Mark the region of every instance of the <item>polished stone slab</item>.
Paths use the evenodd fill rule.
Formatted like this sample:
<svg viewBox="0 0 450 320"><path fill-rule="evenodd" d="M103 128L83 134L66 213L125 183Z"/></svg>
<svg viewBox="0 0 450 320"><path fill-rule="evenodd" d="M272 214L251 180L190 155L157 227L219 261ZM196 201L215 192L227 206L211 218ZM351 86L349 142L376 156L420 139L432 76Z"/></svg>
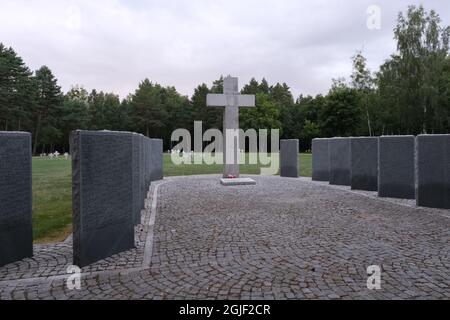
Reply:
<svg viewBox="0 0 450 320"><path fill-rule="evenodd" d="M330 166L329 175L329 183L333 185L343 185L350 186L351 182L351 151L350 138L329 138L329 162Z"/></svg>
<svg viewBox="0 0 450 320"><path fill-rule="evenodd" d="M330 162L329 155L329 138L317 138L312 140L312 181L329 181Z"/></svg>
<svg viewBox="0 0 450 320"><path fill-rule="evenodd" d="M351 189L357 190L378 191L378 137L355 137L350 139L351 143Z"/></svg>
<svg viewBox="0 0 450 320"><path fill-rule="evenodd" d="M71 135L73 206L73 261L75 265L82 267L112 255L135 247L134 236L134 228L136 216L135 199L133 195L136 186L133 179L133 134L121 132L99 131L73 131Z"/></svg>
<svg viewBox="0 0 450 320"><path fill-rule="evenodd" d="M415 199L415 136L381 136L379 139L379 157L378 164L379 168L378 179L379 186L378 191L378 196L382 197L386 197L406 199Z"/></svg>
<svg viewBox="0 0 450 320"><path fill-rule="evenodd" d="M0 132L0 266L20 260L29 257L33 256L32 217L32 168L31 145L31 134L24 132Z"/></svg>
<svg viewBox="0 0 450 320"><path fill-rule="evenodd" d="M417 205L426 207L450 209L450 135L420 135L416 137L416 199Z"/></svg>
<svg viewBox="0 0 450 320"><path fill-rule="evenodd" d="M147 153L149 156L150 169L150 174L147 180L148 182L152 181L161 180L163 179L163 140L159 139L149 139L149 143L146 147Z"/></svg>
<svg viewBox="0 0 450 320"><path fill-rule="evenodd" d="M280 176L285 177L291 177L296 178L299 176L298 171L299 171L298 167L299 163L298 159L299 155L299 139L292 139L288 140L280 140Z"/></svg>

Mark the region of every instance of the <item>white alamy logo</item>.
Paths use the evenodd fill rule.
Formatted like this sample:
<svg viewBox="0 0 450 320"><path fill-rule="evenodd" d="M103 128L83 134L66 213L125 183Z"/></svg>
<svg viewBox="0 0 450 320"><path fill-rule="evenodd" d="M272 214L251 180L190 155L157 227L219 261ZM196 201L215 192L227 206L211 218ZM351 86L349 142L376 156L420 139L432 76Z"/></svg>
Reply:
<svg viewBox="0 0 450 320"><path fill-rule="evenodd" d="M79 31L81 28L82 23L81 14L80 8L76 6L71 6L67 8L66 13L67 14L66 18L66 22L65 24L67 29L71 31Z"/></svg>
<svg viewBox="0 0 450 320"><path fill-rule="evenodd" d="M81 270L78 266L72 265L67 267L67 274L71 274L68 278L66 282L67 288L69 290L80 290L81 288Z"/></svg>
<svg viewBox="0 0 450 320"><path fill-rule="evenodd" d="M381 28L381 8L377 5L372 5L367 8L366 13L368 16L366 23L368 29L371 30L380 30Z"/></svg>
<svg viewBox="0 0 450 320"><path fill-rule="evenodd" d="M381 288L381 267L377 265L372 265L367 267L367 273L369 276L367 280L367 288L370 290L380 290Z"/></svg>
<svg viewBox="0 0 450 320"><path fill-rule="evenodd" d="M175 165L188 164L206 164L210 165L215 164L223 165L248 164L254 165L261 164L261 175L273 175L277 173L279 168L279 129L270 129L270 145L271 153L268 152L268 141L269 135L267 129L260 129L258 132L254 129L249 129L245 131L241 129L226 129L224 133L217 129L211 129L207 130L203 133L201 121L194 121L194 142L188 129L176 129L171 136L171 141L179 143L171 150L171 160ZM193 141L194 150L190 149ZM208 143L207 147L203 148L204 143Z"/></svg>

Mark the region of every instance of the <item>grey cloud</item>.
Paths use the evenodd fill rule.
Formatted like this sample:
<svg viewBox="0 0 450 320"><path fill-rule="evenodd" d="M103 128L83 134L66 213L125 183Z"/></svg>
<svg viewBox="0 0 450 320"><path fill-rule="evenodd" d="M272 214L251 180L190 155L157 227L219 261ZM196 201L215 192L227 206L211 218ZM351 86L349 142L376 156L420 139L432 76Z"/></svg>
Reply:
<svg viewBox="0 0 450 320"><path fill-rule="evenodd" d="M84 85L87 89L95 88L118 93L123 97L134 91L138 83L146 77L164 85L174 85L182 94L191 95L198 83L210 83L220 75L232 74L238 76L242 85L253 76L259 79L265 77L271 82L286 82L292 89L295 95L326 93L331 83L332 78L349 75L351 68L351 56L359 49L363 48L371 69L377 68L395 49L392 32L398 12L406 9L407 5L418 1L370 1L366 0L302 1L291 0L271 1L231 1L148 1L98 0L60 1L42 0L32 1L18 0L14 1L0 0L0 41L15 48L33 70L45 64L53 70L64 90L68 90L74 84ZM373 4L381 6L382 30L371 31L366 28L367 7ZM446 1L431 0L424 3L427 9L435 8L445 24L449 24L450 15Z"/></svg>

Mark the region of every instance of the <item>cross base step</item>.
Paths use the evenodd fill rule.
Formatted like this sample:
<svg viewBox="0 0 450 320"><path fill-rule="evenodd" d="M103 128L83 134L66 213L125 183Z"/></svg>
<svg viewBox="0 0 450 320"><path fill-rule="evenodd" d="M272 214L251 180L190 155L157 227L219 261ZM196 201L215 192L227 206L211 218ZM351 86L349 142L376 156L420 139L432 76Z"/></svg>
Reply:
<svg viewBox="0 0 450 320"><path fill-rule="evenodd" d="M250 178L234 178L230 179L226 178L221 178L220 181L221 184L225 186L229 186L248 185L256 185L256 181Z"/></svg>

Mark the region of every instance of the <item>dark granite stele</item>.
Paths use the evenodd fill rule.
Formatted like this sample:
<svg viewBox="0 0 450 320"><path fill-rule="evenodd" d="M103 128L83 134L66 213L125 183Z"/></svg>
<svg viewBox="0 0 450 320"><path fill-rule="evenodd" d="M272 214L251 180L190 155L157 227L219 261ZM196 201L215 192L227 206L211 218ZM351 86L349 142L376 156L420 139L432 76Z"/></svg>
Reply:
<svg viewBox="0 0 450 320"><path fill-rule="evenodd" d="M72 163L73 215L73 261L75 265L82 267L112 255L135 247L134 231L135 217L135 207L133 175L133 134L124 132L96 131L79 131L72 132L70 140L71 145Z"/></svg>
<svg viewBox="0 0 450 320"><path fill-rule="evenodd" d="M312 140L312 181L329 181L329 172L330 168L329 159L329 138L317 138Z"/></svg>
<svg viewBox="0 0 450 320"><path fill-rule="evenodd" d="M378 191L378 137L353 137L350 139L351 143L351 183L350 185L352 190Z"/></svg>
<svg viewBox="0 0 450 320"><path fill-rule="evenodd" d="M141 223L141 211L144 207L151 181L152 170L155 170L158 179L163 179L162 163L163 152L162 140L156 139L150 139L140 134L129 132L99 131L87 131L79 130L71 133L72 173L73 205L73 227L74 231L73 242L74 264L82 267L115 254L135 247L134 227Z"/></svg>
<svg viewBox="0 0 450 320"><path fill-rule="evenodd" d="M150 139L150 144L149 148L150 152L150 181L155 181L164 179L163 178L163 140L161 139Z"/></svg>
<svg viewBox="0 0 450 320"><path fill-rule="evenodd" d="M329 153L329 183L332 185L339 185L350 186L351 182L351 145L350 138L335 137L328 139Z"/></svg>
<svg viewBox="0 0 450 320"><path fill-rule="evenodd" d="M145 146L147 138L146 137L142 135L140 141L139 140L140 148L140 159L141 163L140 170L140 194L139 192L140 199L144 199L146 192L146 180L145 176L146 174L146 170L145 168L147 164L146 161Z"/></svg>
<svg viewBox="0 0 450 320"><path fill-rule="evenodd" d="M142 148L141 143L143 136L139 134L133 133L132 139L133 175L133 208L134 224L136 225L140 224L141 220L142 201L142 192L143 184L141 183L142 175L144 174L143 169L141 154L143 152Z"/></svg>
<svg viewBox="0 0 450 320"><path fill-rule="evenodd" d="M406 199L415 199L415 137L411 135L403 136L381 136L379 139L379 144L378 167L379 165L378 180L379 184L378 193L378 197L386 197Z"/></svg>
<svg viewBox="0 0 450 320"><path fill-rule="evenodd" d="M416 202L418 206L435 208L450 209L450 134L445 135L420 135L416 137Z"/></svg>
<svg viewBox="0 0 450 320"><path fill-rule="evenodd" d="M280 140L280 176L285 177L298 178L298 166L299 160L298 162L299 150L299 139L290 139L288 140Z"/></svg>
<svg viewBox="0 0 450 320"><path fill-rule="evenodd" d="M32 163L31 140L31 134L24 132L0 132L0 266L2 266L29 257L33 257L32 216Z"/></svg>

